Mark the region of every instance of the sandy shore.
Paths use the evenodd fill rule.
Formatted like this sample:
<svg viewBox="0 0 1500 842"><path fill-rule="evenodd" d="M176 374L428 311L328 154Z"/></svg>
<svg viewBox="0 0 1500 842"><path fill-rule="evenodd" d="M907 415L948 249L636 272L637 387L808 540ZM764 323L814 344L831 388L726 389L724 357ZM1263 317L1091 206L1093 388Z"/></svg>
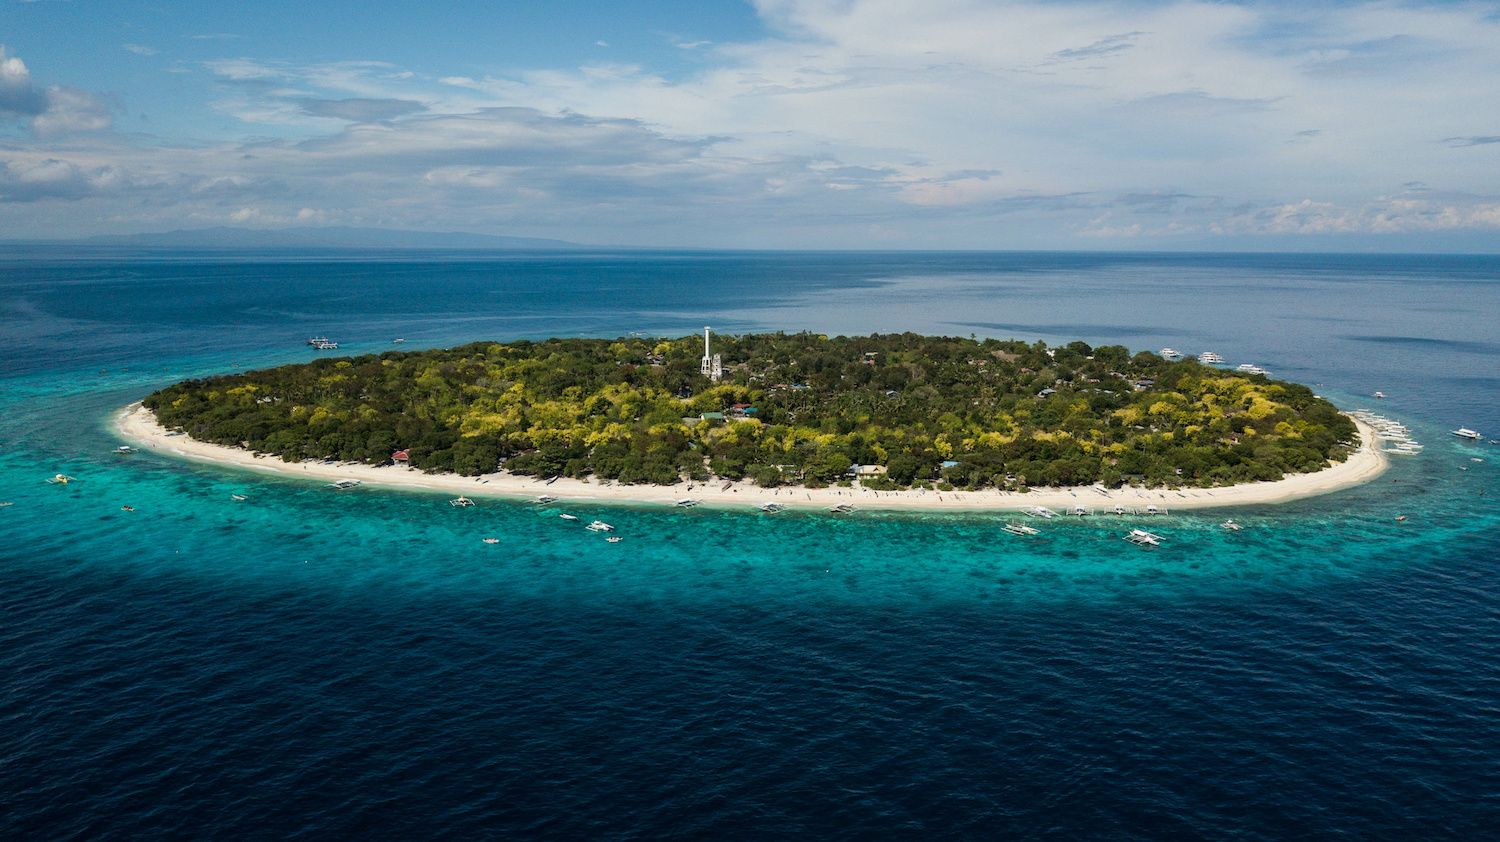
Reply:
<svg viewBox="0 0 1500 842"><path fill-rule="evenodd" d="M672 487L604 484L598 481L560 478L549 484L533 477L494 473L475 478L446 474L427 474L406 467L377 467L355 463L286 463L273 456L259 456L244 450L197 441L180 434L172 435L157 422L153 413L136 403L116 414L118 432L137 445L199 461L238 466L326 483L341 479L356 479L366 484L434 490L469 496L533 498L543 493L562 500L670 503L687 497L709 506L748 506L771 500L791 507L828 508L845 502L861 508L920 510L1017 510L1031 505L1063 510L1076 504L1103 511L1118 504L1135 509L1152 503L1163 509L1227 507L1279 503L1332 492L1369 482L1385 470L1388 458L1380 451L1373 429L1356 420L1363 443L1349 459L1317 473L1288 476L1282 480L1211 489L1155 490L1124 488L1103 492L1090 488L1038 489L1026 494L993 490L945 492L915 490L891 492L852 488L805 489L801 488L761 489L751 483L681 483Z"/></svg>

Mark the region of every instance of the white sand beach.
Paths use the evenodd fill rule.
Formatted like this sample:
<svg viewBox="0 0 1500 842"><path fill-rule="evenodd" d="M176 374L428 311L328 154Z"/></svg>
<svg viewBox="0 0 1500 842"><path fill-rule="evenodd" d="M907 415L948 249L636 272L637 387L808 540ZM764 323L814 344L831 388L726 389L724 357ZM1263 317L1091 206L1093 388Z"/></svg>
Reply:
<svg viewBox="0 0 1500 842"><path fill-rule="evenodd" d="M670 503L687 498L708 506L750 506L769 501L800 508L828 508L844 503L863 509L920 510L1016 510L1033 505L1062 510L1076 505L1103 511L1118 505L1134 509L1153 504L1164 510L1273 504L1324 494L1366 483L1381 474L1389 464L1372 429L1356 419L1362 445L1345 461L1313 474L1290 475L1281 480L1209 489L1187 488L1176 490L1125 487L1104 492L1091 487L1039 489L1026 493L993 490L944 492L931 490L877 491L854 487L762 489L749 482L680 483L673 486L603 484L596 480L559 478L549 483L534 477L494 473L475 478L448 474L428 474L406 467L320 462L286 463L276 457L194 440L182 434L172 435L157 422L153 413L138 403L125 408L115 417L120 434L137 445L189 459L301 477L321 483L353 478L366 484L433 490L473 497L509 497L530 499L544 493L560 500Z"/></svg>

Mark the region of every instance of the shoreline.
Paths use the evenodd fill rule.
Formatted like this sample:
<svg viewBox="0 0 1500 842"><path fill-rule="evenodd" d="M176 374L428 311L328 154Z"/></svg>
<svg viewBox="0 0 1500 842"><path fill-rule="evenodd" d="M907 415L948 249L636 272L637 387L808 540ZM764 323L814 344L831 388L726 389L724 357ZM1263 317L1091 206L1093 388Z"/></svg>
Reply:
<svg viewBox="0 0 1500 842"><path fill-rule="evenodd" d="M454 493L463 496L497 498L533 498L544 493L561 501L594 502L672 503L687 497L709 507L750 507L769 501L800 509L825 509L845 503L864 509L923 511L1017 511L1028 506L1043 506L1063 512L1078 504L1101 512L1118 505L1137 507L1154 504L1164 510L1216 508L1282 503L1335 492L1369 482L1388 468L1388 457L1375 446L1374 429L1354 418L1362 442L1347 460L1315 473L1289 475L1278 481L1250 483L1215 488L1147 489L1126 486L1103 493L1093 488L1035 489L1028 493L996 491L873 491L859 487L811 489L791 486L765 490L745 480L734 482L681 483L671 486L601 484L597 481L561 477L550 483L535 477L495 473L470 478L452 474L426 474L414 468L356 463L284 462L275 456L195 440L184 434L170 435L138 401L114 414L116 432L135 444L191 460L271 472L326 483L342 479L358 479L364 484Z"/></svg>

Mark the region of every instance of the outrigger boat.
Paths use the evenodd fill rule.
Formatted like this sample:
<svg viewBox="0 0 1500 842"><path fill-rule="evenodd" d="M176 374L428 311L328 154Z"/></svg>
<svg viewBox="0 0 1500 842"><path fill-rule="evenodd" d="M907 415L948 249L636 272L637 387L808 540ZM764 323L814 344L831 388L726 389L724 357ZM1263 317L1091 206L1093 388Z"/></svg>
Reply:
<svg viewBox="0 0 1500 842"><path fill-rule="evenodd" d="M1029 516L1046 518L1049 519L1055 516L1056 513L1045 507L1039 506L1030 506L1022 509L1022 512Z"/></svg>
<svg viewBox="0 0 1500 842"><path fill-rule="evenodd" d="M497 538L484 538L482 542L489 544L497 544L500 540Z"/></svg>
<svg viewBox="0 0 1500 842"><path fill-rule="evenodd" d="M1093 514L1093 510L1081 505L1074 505L1068 509L1067 514L1071 516L1085 517Z"/></svg>
<svg viewBox="0 0 1500 842"><path fill-rule="evenodd" d="M121 445L113 450L112 453L123 455L133 454L138 452L137 449L127 445Z"/></svg>
<svg viewBox="0 0 1500 842"><path fill-rule="evenodd" d="M1138 529L1132 529L1130 533L1122 539L1139 546L1146 547L1159 547L1163 539L1158 535Z"/></svg>
<svg viewBox="0 0 1500 842"><path fill-rule="evenodd" d="M576 522L580 520L578 517L570 514L563 513L559 515L559 518L571 522Z"/></svg>
<svg viewBox="0 0 1500 842"><path fill-rule="evenodd" d="M778 502L765 502L758 505L759 510L769 513L775 513L783 511L786 507L785 505Z"/></svg>
<svg viewBox="0 0 1500 842"><path fill-rule="evenodd" d="M1026 537L1038 535L1040 531L1032 527L1020 523L1010 522L1001 528L1006 532L1015 535Z"/></svg>
<svg viewBox="0 0 1500 842"><path fill-rule="evenodd" d="M459 496L461 497L449 501L451 506L457 508L472 507L476 505L474 501L464 496Z"/></svg>
<svg viewBox="0 0 1500 842"><path fill-rule="evenodd" d="M352 488L361 484L361 481L356 479L344 479L325 485L326 488L337 490L342 490Z"/></svg>
<svg viewBox="0 0 1500 842"><path fill-rule="evenodd" d="M75 477L70 476L58 473L53 477L46 480L49 484L66 484L73 481L77 481Z"/></svg>
<svg viewBox="0 0 1500 842"><path fill-rule="evenodd" d="M1232 519L1228 519L1220 525L1222 528L1228 531L1239 531L1243 529L1243 526L1237 523Z"/></svg>
<svg viewBox="0 0 1500 842"><path fill-rule="evenodd" d="M598 532L612 532L616 529L613 526L598 520L595 520L586 526L585 528L591 531Z"/></svg>
<svg viewBox="0 0 1500 842"><path fill-rule="evenodd" d="M1115 504L1110 511L1111 514L1118 515L1126 515L1130 512L1121 504Z"/></svg>
<svg viewBox="0 0 1500 842"><path fill-rule="evenodd" d="M698 505L699 501L689 498L686 498L675 501L674 505L677 507L692 507Z"/></svg>
<svg viewBox="0 0 1500 842"><path fill-rule="evenodd" d="M1166 510L1158 507L1154 504L1148 504L1145 508L1142 513L1146 515L1163 515L1168 514Z"/></svg>
<svg viewBox="0 0 1500 842"><path fill-rule="evenodd" d="M537 497L531 503L539 505L545 505L555 501L556 498L544 494Z"/></svg>
<svg viewBox="0 0 1500 842"><path fill-rule="evenodd" d="M606 536L606 541L610 543L617 543L623 540L620 536Z"/></svg>
<svg viewBox="0 0 1500 842"><path fill-rule="evenodd" d="M851 504L841 503L829 509L830 513L840 514L855 512L856 507Z"/></svg>
<svg viewBox="0 0 1500 842"><path fill-rule="evenodd" d="M249 499L248 495L236 494L232 494L230 499L237 501L245 501Z"/></svg>

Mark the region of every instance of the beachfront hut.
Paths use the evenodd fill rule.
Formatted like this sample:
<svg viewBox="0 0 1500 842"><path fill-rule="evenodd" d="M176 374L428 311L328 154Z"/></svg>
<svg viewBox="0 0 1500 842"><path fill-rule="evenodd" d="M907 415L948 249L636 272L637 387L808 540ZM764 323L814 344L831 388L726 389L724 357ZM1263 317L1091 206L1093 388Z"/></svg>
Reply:
<svg viewBox="0 0 1500 842"><path fill-rule="evenodd" d="M406 465L409 461L409 454L408 450L405 449L396 451L391 454L392 461L399 465Z"/></svg>

